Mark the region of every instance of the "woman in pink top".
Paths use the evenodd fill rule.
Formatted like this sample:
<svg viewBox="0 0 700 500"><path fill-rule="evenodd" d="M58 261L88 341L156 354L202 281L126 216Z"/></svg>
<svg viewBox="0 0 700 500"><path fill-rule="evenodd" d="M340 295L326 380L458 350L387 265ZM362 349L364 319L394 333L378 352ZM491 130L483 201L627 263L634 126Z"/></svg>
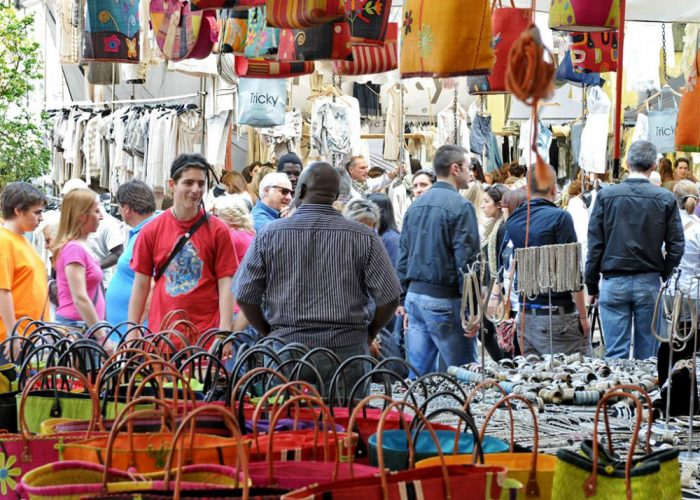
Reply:
<svg viewBox="0 0 700 500"><path fill-rule="evenodd" d="M239 263L241 263L255 235L252 218L248 209L240 201L227 198L214 205L214 211L217 216L229 226L231 238ZM234 331L241 331L247 324L244 317L238 315L239 311L238 305L234 303Z"/></svg>
<svg viewBox="0 0 700 500"><path fill-rule="evenodd" d="M96 231L103 217L99 206L97 194L89 189L76 189L67 194L62 202L59 227L53 247L58 293L58 306L56 310L56 322L72 326L91 326L105 318L105 300L101 284L103 273L98 262L89 252L87 246L87 235Z"/></svg>

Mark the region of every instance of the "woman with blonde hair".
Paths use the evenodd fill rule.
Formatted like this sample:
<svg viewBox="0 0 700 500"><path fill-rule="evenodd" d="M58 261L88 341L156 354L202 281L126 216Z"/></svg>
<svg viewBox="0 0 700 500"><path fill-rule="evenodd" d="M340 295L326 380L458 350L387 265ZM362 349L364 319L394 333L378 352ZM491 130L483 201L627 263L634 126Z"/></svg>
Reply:
<svg viewBox="0 0 700 500"><path fill-rule="evenodd" d="M88 235L96 231L103 217L96 192L81 187L68 193L63 200L58 231L52 249L56 266L56 274L58 293L58 306L56 310L56 322L71 326L91 326L105 318L105 299L101 284L103 275L99 262L88 250L87 241Z"/></svg>

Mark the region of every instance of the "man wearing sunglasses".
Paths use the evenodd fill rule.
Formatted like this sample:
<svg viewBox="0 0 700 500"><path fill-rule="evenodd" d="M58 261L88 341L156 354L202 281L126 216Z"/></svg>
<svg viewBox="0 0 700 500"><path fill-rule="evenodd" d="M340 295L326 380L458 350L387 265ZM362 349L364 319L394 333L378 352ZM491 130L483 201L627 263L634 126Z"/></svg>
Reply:
<svg viewBox="0 0 700 500"><path fill-rule="evenodd" d="M287 175L283 173L272 173L265 176L260 183L259 194L260 198L251 212L253 219L255 232L259 232L268 224L273 221L278 219L286 214L293 195L292 185Z"/></svg>

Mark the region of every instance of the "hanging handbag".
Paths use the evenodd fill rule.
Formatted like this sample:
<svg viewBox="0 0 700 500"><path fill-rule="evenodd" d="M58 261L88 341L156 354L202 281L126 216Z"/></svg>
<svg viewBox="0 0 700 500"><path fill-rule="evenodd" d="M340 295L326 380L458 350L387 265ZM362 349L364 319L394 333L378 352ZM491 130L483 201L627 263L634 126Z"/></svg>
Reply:
<svg viewBox="0 0 700 500"><path fill-rule="evenodd" d="M649 127L649 140L656 148L658 153L667 153L675 151L675 136L676 126L678 119L678 109L676 101L673 98L674 107L665 109L653 110L647 111ZM659 97L659 101L661 107L663 105L663 90Z"/></svg>
<svg viewBox="0 0 700 500"><path fill-rule="evenodd" d="M677 127L675 131L675 147L677 151L692 152L700 152L700 114L698 111L700 108L700 49L698 50L689 76L686 82L686 86L682 96L678 112L678 116ZM698 36L698 47L700 48L700 33Z"/></svg>
<svg viewBox="0 0 700 500"><path fill-rule="evenodd" d="M383 45L379 46L361 45L352 44L352 51L351 60L343 61L332 61L334 73L340 75L362 75L389 72L398 68L398 23L389 23L387 30L386 39Z"/></svg>
<svg viewBox="0 0 700 500"><path fill-rule="evenodd" d="M205 36L211 38L211 27L209 22L205 23L204 18L216 18L216 13L212 11L191 12L190 2L179 0L150 0L149 13L157 44L166 60L179 61L189 57L199 40L200 33L204 28Z"/></svg>
<svg viewBox="0 0 700 500"><path fill-rule="evenodd" d="M618 37L617 32L601 32L599 33L572 33L570 49L572 65L575 71L586 73L604 73L617 71L618 51Z"/></svg>
<svg viewBox="0 0 700 500"><path fill-rule="evenodd" d="M388 34L387 30L389 25L389 21L392 5L392 0L346 0L346 19L350 22L352 35L352 41L354 45L372 45L383 46Z"/></svg>
<svg viewBox="0 0 700 500"><path fill-rule="evenodd" d="M245 58L256 58L276 55L279 42L279 34L280 30L277 28L268 27L265 16L265 7L258 7L248 10L247 32L246 43L244 51Z"/></svg>
<svg viewBox="0 0 700 500"><path fill-rule="evenodd" d="M227 17L222 19L221 39L220 40L221 46L220 53L232 53L240 55L244 54L248 29L248 13L232 10Z"/></svg>
<svg viewBox="0 0 700 500"><path fill-rule="evenodd" d="M83 62L98 61L108 62L139 63L140 47L139 2L115 2L108 0L87 0L86 21L85 29Z"/></svg>
<svg viewBox="0 0 700 500"><path fill-rule="evenodd" d="M266 8L267 22L269 26L288 29L297 29L308 28L325 24L341 19L345 16L345 0L266 0Z"/></svg>
<svg viewBox="0 0 700 500"><path fill-rule="evenodd" d="M640 500L656 500L668 498L681 498L680 468L678 462L678 449L671 448L651 453L648 441L651 436L651 428L647 432L646 455L636 459L634 458L638 436L642 423L642 405L637 397L614 386L598 401L593 426L593 439L589 454L584 446L581 454L567 449L558 450L554 478L552 500L573 500L621 498ZM606 411L610 400L617 398L630 398L634 405L635 424L631 437L630 448L625 460L606 455L598 441L598 433L601 411ZM605 428L608 435L608 446L612 455L612 446L607 418L604 418Z"/></svg>
<svg viewBox="0 0 700 500"><path fill-rule="evenodd" d="M491 13L493 39L492 43L495 55L495 64L489 76L467 76L467 82L469 93L473 95L508 93L505 86L505 77L510 49L522 32L528 29L532 18L532 10L528 8L515 8L513 0L511 0L511 7L503 7L500 0L493 0Z"/></svg>
<svg viewBox="0 0 700 500"><path fill-rule="evenodd" d="M304 61L282 62L271 61L264 59L249 59L245 57L235 56L235 64L236 74L243 78L264 78L268 79L281 78L288 78L314 73L315 66L313 61Z"/></svg>
<svg viewBox="0 0 700 500"><path fill-rule="evenodd" d="M469 75L488 74L496 61L491 46L492 36L489 0L443 0L439 2L432 0L406 0L403 9L403 32L400 69L402 78L417 77L451 77Z"/></svg>
<svg viewBox="0 0 700 500"><path fill-rule="evenodd" d="M504 309L504 319L501 321L495 324L496 336L499 348L508 353L514 352L515 349L514 344L517 328L517 323L514 318L510 318L511 310L511 292L514 279L515 269L515 263L513 263L511 271L509 273L509 284L503 305Z"/></svg>
<svg viewBox="0 0 700 500"><path fill-rule="evenodd" d="M549 27L554 30L590 32L615 30L619 29L620 0L552 0L549 12Z"/></svg>
<svg viewBox="0 0 700 500"><path fill-rule="evenodd" d="M284 124L287 99L287 90L286 81L282 79L272 81L263 79L251 78L243 78L239 80L237 115L237 123L257 127L270 127Z"/></svg>
<svg viewBox="0 0 700 500"><path fill-rule="evenodd" d="M278 61L307 61L330 60L352 60L352 48L350 40L350 25L346 22L336 22L301 30L281 29L278 53Z"/></svg>
<svg viewBox="0 0 700 500"><path fill-rule="evenodd" d="M187 58L194 59L203 59L209 56L213 51L219 39L219 26L216 15L204 15L202 18L202 24L197 41L192 51Z"/></svg>

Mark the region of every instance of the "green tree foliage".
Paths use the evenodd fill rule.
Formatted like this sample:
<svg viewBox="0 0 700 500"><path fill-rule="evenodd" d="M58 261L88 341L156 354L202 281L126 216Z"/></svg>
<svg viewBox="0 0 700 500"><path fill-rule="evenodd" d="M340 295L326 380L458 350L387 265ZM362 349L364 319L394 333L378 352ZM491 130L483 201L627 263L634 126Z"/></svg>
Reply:
<svg viewBox="0 0 700 500"><path fill-rule="evenodd" d="M44 139L47 129L47 115L33 116L27 110L30 95L34 89L34 82L41 78L40 46L31 38L30 33L34 20L32 16L20 17L12 7L0 6L0 187L9 182L21 180L28 181L48 172L51 155L45 145Z"/></svg>

